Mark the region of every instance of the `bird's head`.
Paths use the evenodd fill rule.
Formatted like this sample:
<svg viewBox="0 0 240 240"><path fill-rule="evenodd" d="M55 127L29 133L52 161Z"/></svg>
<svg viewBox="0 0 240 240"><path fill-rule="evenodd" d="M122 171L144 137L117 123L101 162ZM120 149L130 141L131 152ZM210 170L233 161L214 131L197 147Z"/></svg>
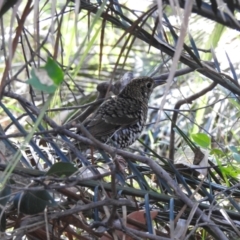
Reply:
<svg viewBox="0 0 240 240"><path fill-rule="evenodd" d="M150 96L155 86L155 82L152 78L148 77L139 77L134 79L129 83L126 86L119 95L121 97L128 97L136 99L141 101L148 102Z"/></svg>

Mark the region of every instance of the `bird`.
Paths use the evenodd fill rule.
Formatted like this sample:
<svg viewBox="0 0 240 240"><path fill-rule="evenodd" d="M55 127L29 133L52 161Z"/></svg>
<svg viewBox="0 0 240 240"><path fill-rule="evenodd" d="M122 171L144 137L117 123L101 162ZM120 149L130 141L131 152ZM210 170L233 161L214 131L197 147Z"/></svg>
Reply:
<svg viewBox="0 0 240 240"><path fill-rule="evenodd" d="M123 149L133 144L139 137L143 129L147 119L148 106L148 102L151 94L155 86L155 83L153 79L149 77L138 77L130 81L119 94L108 99L102 103L96 111L83 122L83 126L97 139L102 142L117 148Z"/></svg>

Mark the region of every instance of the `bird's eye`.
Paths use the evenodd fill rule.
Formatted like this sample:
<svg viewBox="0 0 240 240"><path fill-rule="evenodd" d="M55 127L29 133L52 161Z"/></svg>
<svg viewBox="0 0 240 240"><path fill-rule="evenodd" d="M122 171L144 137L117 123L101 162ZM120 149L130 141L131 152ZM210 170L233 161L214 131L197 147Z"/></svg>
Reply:
<svg viewBox="0 0 240 240"><path fill-rule="evenodd" d="M150 82L148 82L146 86L148 86L146 87L150 89L152 87L152 83Z"/></svg>

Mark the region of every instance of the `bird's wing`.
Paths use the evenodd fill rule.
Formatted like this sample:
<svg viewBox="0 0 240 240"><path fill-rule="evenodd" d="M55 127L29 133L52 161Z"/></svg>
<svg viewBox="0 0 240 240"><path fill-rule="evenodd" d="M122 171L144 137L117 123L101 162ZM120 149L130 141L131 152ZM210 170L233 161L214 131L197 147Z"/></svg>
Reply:
<svg viewBox="0 0 240 240"><path fill-rule="evenodd" d="M99 138L111 135L120 127L116 125L108 124L107 122L103 121L97 121L94 119L91 123L90 125L86 126L87 129L94 137Z"/></svg>
<svg viewBox="0 0 240 240"><path fill-rule="evenodd" d="M104 120L109 123L116 125L128 125L132 124L138 120L141 116L143 110L143 106L142 102L136 100L131 98L117 98L116 100L111 102L111 104L107 104L107 105L104 112Z"/></svg>
<svg viewBox="0 0 240 240"><path fill-rule="evenodd" d="M96 137L100 137L109 135L113 134L116 130L125 125L129 125L134 123L138 120L141 113L142 104L141 102L137 103L136 100L134 103L132 99L120 98L111 98L103 103L99 108L84 125L92 135Z"/></svg>

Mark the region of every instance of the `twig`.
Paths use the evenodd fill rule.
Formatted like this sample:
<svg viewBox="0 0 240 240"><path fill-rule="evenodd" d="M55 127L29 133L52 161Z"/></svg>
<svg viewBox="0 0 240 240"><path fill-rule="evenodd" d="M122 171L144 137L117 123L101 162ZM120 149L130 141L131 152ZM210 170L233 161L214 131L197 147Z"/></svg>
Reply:
<svg viewBox="0 0 240 240"><path fill-rule="evenodd" d="M213 83L209 85L209 86L197 93L184 99L177 102L174 108L175 110L179 110L178 111L174 111L172 118L171 125L170 143L169 150L169 157L172 162L174 162L174 146L175 136L174 127L176 124L177 119L179 112L180 107L184 104L191 104L192 102L193 101L202 96L208 92L210 91L217 86L217 83L213 82Z"/></svg>
<svg viewBox="0 0 240 240"><path fill-rule="evenodd" d="M16 30L16 34L13 40L12 45L12 54L6 61L6 67L5 67L1 82L0 87L0 100L2 97L2 95L6 80L10 65L10 61L11 61L15 53L17 46L19 37L20 37L22 30L24 26L25 21L29 13L30 13L32 9L33 8L29 6L31 6L32 0L28 0L23 12L22 17L18 23L18 26ZM11 60L10 58L11 56Z"/></svg>

